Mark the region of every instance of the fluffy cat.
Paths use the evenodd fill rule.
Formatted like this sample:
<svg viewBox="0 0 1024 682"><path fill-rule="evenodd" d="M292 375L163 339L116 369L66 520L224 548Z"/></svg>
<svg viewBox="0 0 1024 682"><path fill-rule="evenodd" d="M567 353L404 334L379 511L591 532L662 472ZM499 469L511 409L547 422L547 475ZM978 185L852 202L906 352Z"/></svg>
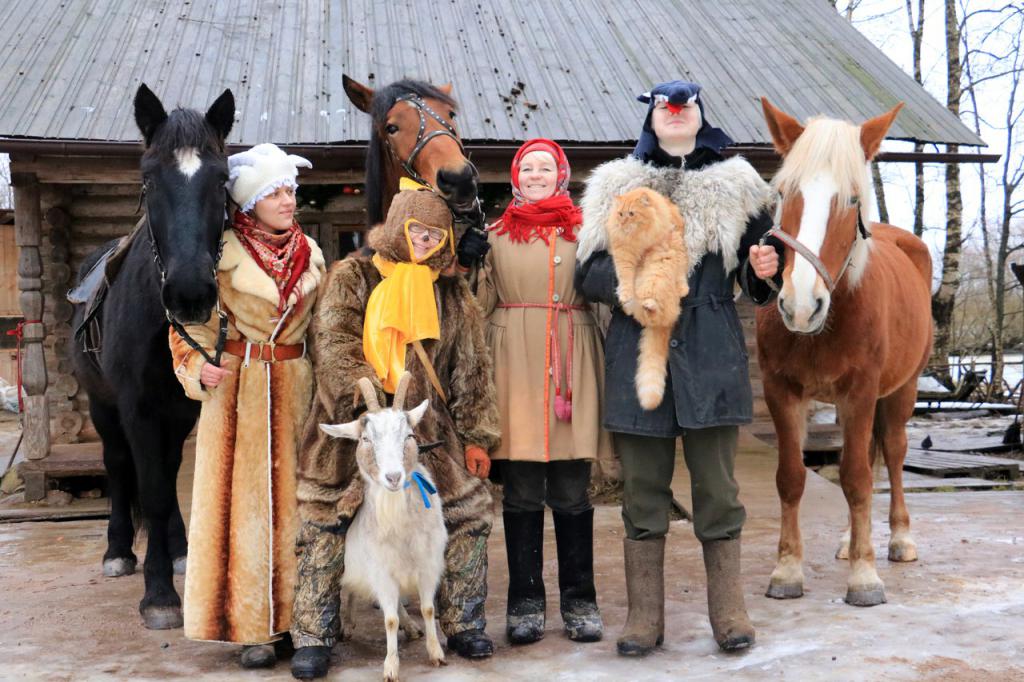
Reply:
<svg viewBox="0 0 1024 682"><path fill-rule="evenodd" d="M617 293L623 311L635 318L642 326L635 383L639 402L645 410L654 410L663 400L670 338L681 311L680 301L689 291L687 280L689 261L684 242L684 222L676 205L666 197L652 190L641 187L617 197L607 224L609 246L619 283Z"/></svg>

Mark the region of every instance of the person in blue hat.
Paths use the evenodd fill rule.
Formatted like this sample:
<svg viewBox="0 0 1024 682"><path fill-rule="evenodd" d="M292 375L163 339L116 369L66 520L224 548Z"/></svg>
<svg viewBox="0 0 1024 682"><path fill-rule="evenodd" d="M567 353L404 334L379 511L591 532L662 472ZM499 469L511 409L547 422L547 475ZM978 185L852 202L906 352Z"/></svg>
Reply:
<svg viewBox="0 0 1024 682"><path fill-rule="evenodd" d="M739 425L752 421L752 397L745 340L732 297L736 282L760 306L772 301L773 291L765 280L780 278L781 245L757 245L771 226L769 186L746 160L722 155L732 138L708 122L698 83L673 81L657 85L637 98L649 106L633 155L599 165L588 179L581 204L584 220L578 236L576 287L589 300L613 307L606 339L606 395L602 426L613 433L615 448L621 459L624 487L622 513L626 534L624 549L629 611L617 648L621 655L645 655L664 640L664 550L673 496L671 491L677 438L681 437L692 486L694 530L703 547L710 619L714 637L722 650L731 651L752 646L756 634L746 612L740 580L740 535L746 517L733 472ZM618 282L605 228L616 197L638 187L651 188L674 202L684 218L684 241L689 255L688 294L681 303L682 312L671 337L664 400L651 411L640 406L634 384L642 325L623 311L617 295Z"/></svg>

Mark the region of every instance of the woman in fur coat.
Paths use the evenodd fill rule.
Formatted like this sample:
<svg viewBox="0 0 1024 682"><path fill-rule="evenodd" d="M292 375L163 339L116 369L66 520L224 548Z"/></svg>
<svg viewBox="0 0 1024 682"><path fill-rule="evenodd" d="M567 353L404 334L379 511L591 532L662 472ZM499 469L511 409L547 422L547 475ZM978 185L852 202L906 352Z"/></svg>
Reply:
<svg viewBox="0 0 1024 682"><path fill-rule="evenodd" d="M626 533L624 548L629 611L626 624L616 646L621 655L644 655L662 642L664 634L664 549L672 497L671 487L677 437L681 437L692 484L695 532L702 545L707 575L709 614L715 640L724 651L752 646L756 634L746 614L740 581L740 534L745 518L733 472L739 425L751 421L752 400L745 341L732 297L735 282L758 304L767 304L773 292L763 280L777 276L779 257L774 246L756 246L759 239L771 227L768 186L744 158L723 159L721 151L732 140L705 120L698 84L674 81L659 85L637 99L650 105L634 155L598 166L588 180L582 203L583 223L578 242L577 286L587 299L612 305L613 314L606 338L606 396L603 426L613 433L624 481L623 517ZM608 252L606 225L615 198L641 185L661 193L676 204L684 220L684 239L689 258L689 294L682 300L682 312L671 336L664 400L652 411L640 406L634 387L641 325L621 309L614 263Z"/></svg>
<svg viewBox="0 0 1024 682"><path fill-rule="evenodd" d="M203 402L198 430L184 601L185 636L191 639L244 644L241 660L243 667L269 667L276 661L274 642L287 635L290 625L296 566L294 547L298 523L295 487L298 437L314 392L311 366L305 352L306 331L325 268L322 252L294 221L297 166L311 166L304 158L288 155L270 143L229 157L229 193L239 207L224 235L223 253L218 264L219 309L227 314L227 339L219 367L213 364L172 330L170 342L176 373L189 397ZM216 310L206 325L187 325L187 334L213 359L220 321Z"/></svg>
<svg viewBox="0 0 1024 682"><path fill-rule="evenodd" d="M490 232L490 246L477 282L477 297L488 320L486 336L492 353L503 437L501 446L493 455L504 487L503 516L509 571L506 631L512 644L526 644L542 638L545 624L545 590L542 577L542 553L545 503L552 508L559 567L560 609L567 634L574 641L596 641L602 637L603 625L596 601L593 572L593 510L587 492L594 460L607 469L614 466L610 435L599 425L604 389L602 337L593 313L573 286L577 230L582 216L569 195L570 166L562 148L553 141L539 138L523 143L513 159L511 173L513 200Z"/></svg>
<svg viewBox="0 0 1024 682"><path fill-rule="evenodd" d="M487 566L487 541L491 527L491 494L485 482L490 466L489 452L499 445L499 426L489 353L484 340L482 316L465 279L452 271L455 258L451 213L443 199L426 188L401 190L392 201L386 221L370 231L368 244L376 253L342 260L331 266L311 327L310 349L317 376L316 397L302 433L299 469L300 556L291 634L297 649L292 661L292 674L299 678L320 677L327 674L331 647L340 635L339 594L344 564L345 534L362 501L363 483L354 458L355 442L328 437L318 424L353 421L365 407L355 384L365 376L377 387L381 405L406 369L413 375L407 393L408 405L430 399L430 412L415 428L419 443L437 445L421 455L441 497L448 536L446 567L437 596L437 614L449 648L465 658L490 657L494 646L484 631Z"/></svg>

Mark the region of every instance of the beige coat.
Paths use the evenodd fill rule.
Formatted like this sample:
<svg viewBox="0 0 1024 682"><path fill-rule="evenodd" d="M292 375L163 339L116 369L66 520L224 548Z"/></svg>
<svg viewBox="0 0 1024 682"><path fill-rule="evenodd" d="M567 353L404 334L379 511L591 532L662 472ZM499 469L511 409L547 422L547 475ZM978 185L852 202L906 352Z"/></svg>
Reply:
<svg viewBox="0 0 1024 682"><path fill-rule="evenodd" d="M602 476L615 475L610 435L600 427L604 389L604 357L600 330L590 309L562 311L557 314L559 353L557 358L562 394L566 389L565 380L569 350L568 320L573 324L572 363L572 421L557 420L555 413L554 351L548 349L550 334L556 320L555 311L545 307L510 308L502 306L553 303L584 307L588 305L573 287L576 244L556 237L551 246L538 238L525 245L491 233L491 247L479 276L476 295L488 320L486 336L492 354L503 438L500 447L491 458L539 462L578 459L595 459Z"/></svg>
<svg viewBox="0 0 1024 682"><path fill-rule="evenodd" d="M184 601L185 637L248 644L268 642L289 629L296 571L295 542L298 525L296 494L296 445L313 396L313 375L308 357L268 364L253 358L246 367L242 358L224 352L221 365L232 372L214 389L204 389L198 380L204 358L172 332L171 345L175 370L189 397L203 401L198 430ZM312 251L300 303L290 307L277 334L278 287L245 250L231 229L227 231L218 273L220 304L229 317L228 338L291 345L302 344L325 269L322 251L307 237ZM186 326L188 333L212 355L218 324L216 313L207 324Z"/></svg>

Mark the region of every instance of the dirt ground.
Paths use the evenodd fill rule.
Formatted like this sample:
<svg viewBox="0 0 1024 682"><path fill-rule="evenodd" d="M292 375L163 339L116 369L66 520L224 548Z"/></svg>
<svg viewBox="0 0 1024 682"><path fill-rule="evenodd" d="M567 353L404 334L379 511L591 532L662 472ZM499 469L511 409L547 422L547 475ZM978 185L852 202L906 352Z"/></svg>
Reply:
<svg viewBox="0 0 1024 682"><path fill-rule="evenodd" d="M429 668L422 640L400 644L404 679L443 680L590 680L597 681L691 679L776 680L1024 680L1024 491L912 494L909 503L921 560L910 565L891 564L885 560L887 496L875 496L875 547L889 602L867 610L844 605L846 566L832 558L847 512L840 488L814 474L809 474L802 512L805 547L805 595L801 600L775 601L763 596L774 561L779 511L774 485L775 452L744 436L737 471L749 517L744 534L744 585L751 617L758 631L758 645L744 654L719 654L708 628L700 550L687 521L674 522L666 562L667 623L665 648L644 660L622 659L615 654L615 638L626 616L621 547L622 528L618 507L599 506L595 517L596 577L607 637L597 644L573 644L562 635L558 611L554 534L549 521L544 552L549 604L546 638L533 646L510 648L503 636L507 574L500 520L490 541L489 631L499 645L494 658L473 664L451 654L447 668ZM146 631L141 625L136 606L142 594L142 574L115 579L101 577L100 560L105 548L105 521L0 524L0 679L80 680L85 679L290 679L286 662L271 671L241 671L235 647L185 641L180 631ZM378 680L384 652L384 636L380 613L365 607L353 641L336 646L331 680ZM680 464L673 485L681 502L689 505L689 482ZM191 490L191 468L184 466L179 490Z"/></svg>

